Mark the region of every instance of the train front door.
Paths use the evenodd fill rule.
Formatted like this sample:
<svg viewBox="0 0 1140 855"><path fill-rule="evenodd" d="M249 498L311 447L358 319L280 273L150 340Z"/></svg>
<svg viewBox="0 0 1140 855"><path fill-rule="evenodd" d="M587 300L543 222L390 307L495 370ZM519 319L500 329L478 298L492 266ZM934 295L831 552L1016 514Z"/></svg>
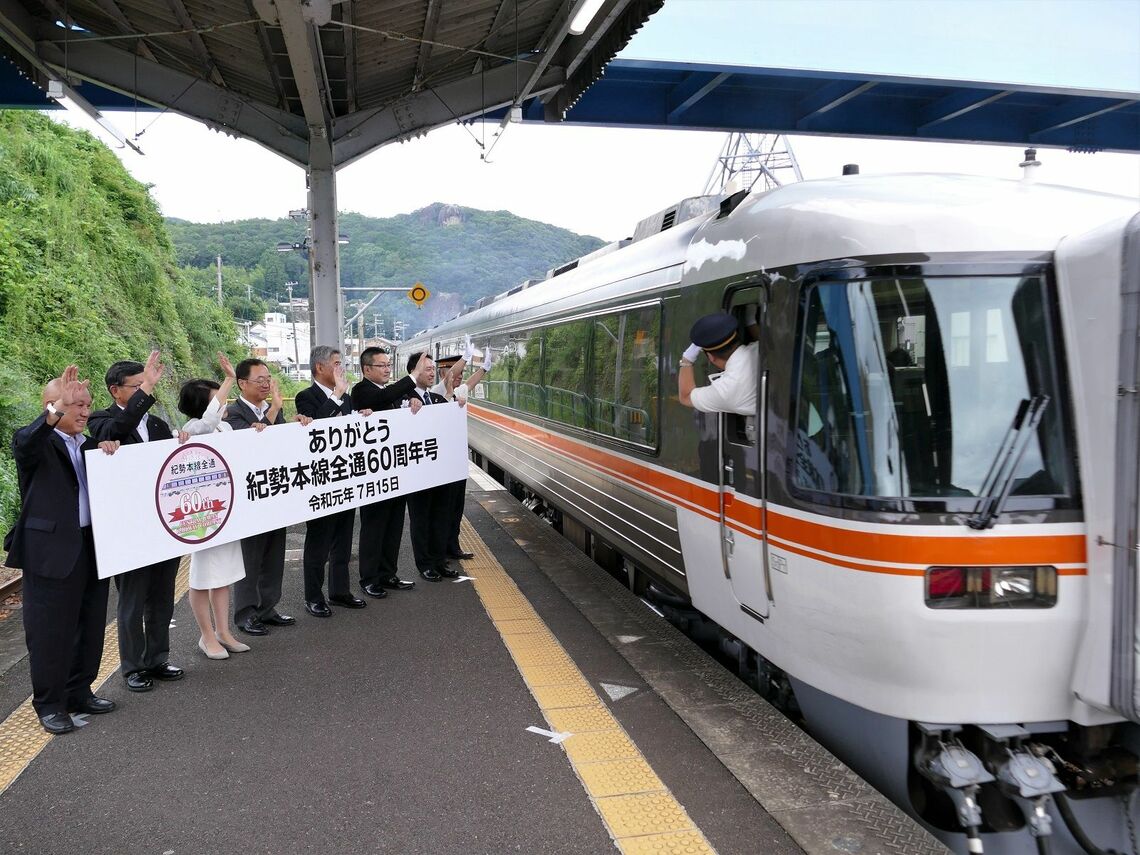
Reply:
<svg viewBox="0 0 1140 855"><path fill-rule="evenodd" d="M766 372L762 345L756 379L758 410L750 415L720 414L719 441L721 459L719 508L722 562L736 598L743 611L762 622L767 618L771 602L764 538L764 496L767 481L763 469L763 450L766 431L763 402L766 392ZM726 309L738 317L748 339L764 342L765 307L764 288L754 286L736 288L729 291Z"/></svg>

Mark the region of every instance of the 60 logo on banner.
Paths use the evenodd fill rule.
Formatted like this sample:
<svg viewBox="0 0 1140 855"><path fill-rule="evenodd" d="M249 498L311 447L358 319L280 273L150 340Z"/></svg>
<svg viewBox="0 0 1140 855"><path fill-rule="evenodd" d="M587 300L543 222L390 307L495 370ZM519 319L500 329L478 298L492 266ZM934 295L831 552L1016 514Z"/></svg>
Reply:
<svg viewBox="0 0 1140 855"><path fill-rule="evenodd" d="M171 536L184 543L201 543L214 537L224 526L232 511L234 494L233 476L227 463L213 448L202 444L188 444L179 448L168 457L161 468L155 486L156 509L164 527Z"/></svg>

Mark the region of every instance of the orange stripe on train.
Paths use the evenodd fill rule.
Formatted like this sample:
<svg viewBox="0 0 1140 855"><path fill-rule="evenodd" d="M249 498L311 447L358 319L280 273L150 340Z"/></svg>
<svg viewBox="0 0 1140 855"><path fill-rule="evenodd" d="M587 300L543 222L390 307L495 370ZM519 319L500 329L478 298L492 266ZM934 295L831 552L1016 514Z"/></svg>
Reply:
<svg viewBox="0 0 1140 855"><path fill-rule="evenodd" d="M981 533L961 536L926 536L858 531L792 517L769 508L768 515L770 535L790 543L785 548L804 554L791 543L857 560L882 562L886 564L977 565L1082 564L1086 563L1086 544L1083 535L997 535ZM479 406L471 407L472 415L608 474L670 502L681 503L711 519L719 521L719 494L715 489L701 486L575 440L558 435L529 423ZM744 502L734 502L730 493L726 498L726 523L736 530L753 535L760 527L760 508ZM812 556L853 569L902 575L921 575L922 571L860 564L817 555ZM1061 575L1085 575L1085 568L1070 568L1060 571Z"/></svg>

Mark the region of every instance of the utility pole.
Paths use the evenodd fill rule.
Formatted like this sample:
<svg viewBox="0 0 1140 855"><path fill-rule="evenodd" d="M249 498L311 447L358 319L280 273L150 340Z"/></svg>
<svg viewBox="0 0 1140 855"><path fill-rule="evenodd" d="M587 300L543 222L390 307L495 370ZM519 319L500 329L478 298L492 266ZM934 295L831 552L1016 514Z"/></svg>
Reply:
<svg viewBox="0 0 1140 855"><path fill-rule="evenodd" d="M377 312L374 316L374 337L379 338L381 335L381 328L382 330L381 321L382 315Z"/></svg>
<svg viewBox="0 0 1140 855"><path fill-rule="evenodd" d="M295 283L289 282L287 286L290 309L290 315L294 345L295 357L295 364L299 378L300 374L299 351L295 318L295 307L293 301L293 293L292 288Z"/></svg>
<svg viewBox="0 0 1140 855"><path fill-rule="evenodd" d="M217 299L219 307L223 306L222 281L222 261L220 253L216 258L217 264Z"/></svg>

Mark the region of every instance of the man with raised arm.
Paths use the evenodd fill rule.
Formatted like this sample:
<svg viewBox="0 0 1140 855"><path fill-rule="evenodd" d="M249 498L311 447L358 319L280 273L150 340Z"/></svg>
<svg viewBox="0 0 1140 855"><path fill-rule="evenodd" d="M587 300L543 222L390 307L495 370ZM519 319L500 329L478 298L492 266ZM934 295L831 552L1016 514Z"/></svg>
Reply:
<svg viewBox="0 0 1140 855"><path fill-rule="evenodd" d="M78 381L78 369L73 364L44 388L42 398L44 411L34 422L16 432L11 443L18 474L21 503L20 515L5 541L8 566L23 569L23 617L33 691L32 703L42 727L50 734L62 734L75 729L69 713L103 714L115 710L115 702L95 696L92 690L102 656L109 584L97 575L83 452L97 443L83 434L92 408L87 380ZM108 454L114 453L120 445L112 440L98 444Z"/></svg>
<svg viewBox="0 0 1140 855"><path fill-rule="evenodd" d="M360 583L364 594L374 598L385 598L386 589L403 590L414 588L414 582L401 579L398 574L398 560L407 501L405 496L399 495L360 507L359 563ZM380 348L370 347L363 351L360 358L364 379L353 386L351 393L352 404L355 409L378 411L399 408L405 396L416 387L410 374L395 383L390 382L392 371L391 356Z"/></svg>
<svg viewBox="0 0 1140 855"><path fill-rule="evenodd" d="M115 581L118 592L118 637L122 671L128 689L133 692L146 692L153 688L155 680L170 681L183 679L183 670L169 663L169 628L174 609L175 580L180 560L175 557L117 575ZM105 381L113 402L109 408L92 413L89 422L90 434L97 440L117 441L125 445L173 439L174 435L166 422L148 412L156 401L153 393L165 370L156 349L151 352L145 364L132 361L116 361L107 371ZM125 529L114 536L130 537L129 529Z"/></svg>
<svg viewBox="0 0 1140 855"><path fill-rule="evenodd" d="M253 636L263 636L269 634L268 626L284 627L295 624L295 617L277 612L276 607L281 598L286 546L286 529L281 528L244 538L241 545L246 577L234 584L234 621L240 631ZM285 424L282 396L264 361L252 358L241 361L234 369L240 397L227 407L225 421L234 430L248 429L263 430L268 426Z"/></svg>
<svg viewBox="0 0 1140 855"><path fill-rule="evenodd" d="M307 522L303 557L305 608L310 615L321 618L331 617L330 602L351 609L363 609L367 603L351 593L349 587L349 566L356 510L351 509L311 519ZM326 344L312 348L310 359L313 382L310 387L298 393L296 400L297 412L313 419L326 419L349 415L353 412L353 404L348 394L348 385L340 352ZM324 593L325 568L328 564L329 595L326 601ZM362 415L371 415L371 409L363 409Z"/></svg>

